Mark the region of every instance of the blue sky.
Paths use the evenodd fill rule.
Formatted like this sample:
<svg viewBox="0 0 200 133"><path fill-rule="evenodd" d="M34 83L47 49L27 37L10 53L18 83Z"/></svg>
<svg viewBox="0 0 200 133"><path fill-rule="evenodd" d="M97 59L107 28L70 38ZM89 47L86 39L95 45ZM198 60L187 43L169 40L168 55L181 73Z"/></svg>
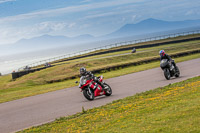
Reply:
<svg viewBox="0 0 200 133"><path fill-rule="evenodd" d="M200 19L200 0L0 0L0 45L3 44L13 43L21 39L26 38L30 38L46 34L53 35L62 35L71 37L76 36L83 34L90 34L94 36L99 36L107 34L112 32L118 29L124 25L128 23L137 23L145 19L152 18L163 20L172 21L189 20Z"/></svg>

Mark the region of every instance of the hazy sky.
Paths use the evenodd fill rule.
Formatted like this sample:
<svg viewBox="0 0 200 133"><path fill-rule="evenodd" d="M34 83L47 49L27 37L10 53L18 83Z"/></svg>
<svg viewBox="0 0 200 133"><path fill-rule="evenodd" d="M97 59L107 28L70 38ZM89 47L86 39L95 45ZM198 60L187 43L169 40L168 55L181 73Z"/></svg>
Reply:
<svg viewBox="0 0 200 133"><path fill-rule="evenodd" d="M63 35L71 37L83 34L90 34L94 36L99 36L110 33L118 29L124 25L128 23L136 23L140 21L145 19L152 18L170 21L189 20L200 19L200 0L0 0L0 44L4 44L11 43L15 42L23 38L30 38L46 34L53 35Z"/></svg>

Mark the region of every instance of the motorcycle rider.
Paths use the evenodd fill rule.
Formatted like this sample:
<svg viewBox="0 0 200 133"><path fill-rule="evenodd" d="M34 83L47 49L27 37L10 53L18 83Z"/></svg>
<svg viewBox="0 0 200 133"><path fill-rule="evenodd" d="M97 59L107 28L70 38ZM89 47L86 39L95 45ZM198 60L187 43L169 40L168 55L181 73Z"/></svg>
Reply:
<svg viewBox="0 0 200 133"><path fill-rule="evenodd" d="M94 80L96 84L95 84L94 88L95 90L98 86L98 83L103 89L104 90L105 89L103 83L100 82L96 76L94 76L94 74L90 71L86 71L86 68L82 67L80 69L80 74L81 76L85 76L87 80L89 79L93 79Z"/></svg>
<svg viewBox="0 0 200 133"><path fill-rule="evenodd" d="M170 56L167 54L166 54L164 50L160 50L159 52L160 56L160 60L165 59L166 59L171 62L174 66L176 69L176 65L174 61L175 60L172 60Z"/></svg>

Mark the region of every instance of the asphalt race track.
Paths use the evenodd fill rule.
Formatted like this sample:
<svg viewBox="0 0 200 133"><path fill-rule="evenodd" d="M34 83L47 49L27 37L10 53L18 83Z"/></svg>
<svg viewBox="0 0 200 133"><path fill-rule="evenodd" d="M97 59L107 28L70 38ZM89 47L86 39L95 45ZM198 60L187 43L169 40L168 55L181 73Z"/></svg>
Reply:
<svg viewBox="0 0 200 133"><path fill-rule="evenodd" d="M113 88L113 94L108 97L103 96L95 99L94 101L90 101L86 100L78 87L74 87L56 91L34 96L0 104L0 133L15 132L29 127L38 125L52 121L60 117L74 114L82 111L82 107L87 109L100 106L113 101L119 99L136 94L141 92L168 85L168 84L178 82L193 77L200 75L200 58L180 63L177 63L181 73L181 76L178 78L172 78L171 80L167 80L164 78L163 71L159 68L144 71L126 75L114 78L108 79L105 81Z"/></svg>

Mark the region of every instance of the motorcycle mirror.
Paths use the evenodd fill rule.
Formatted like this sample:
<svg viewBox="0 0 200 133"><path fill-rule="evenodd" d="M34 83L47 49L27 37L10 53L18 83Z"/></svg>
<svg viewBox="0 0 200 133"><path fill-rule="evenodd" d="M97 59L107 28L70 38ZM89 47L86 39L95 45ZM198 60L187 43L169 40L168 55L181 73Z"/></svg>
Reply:
<svg viewBox="0 0 200 133"><path fill-rule="evenodd" d="M74 82L77 84L78 82L79 81Z"/></svg>

